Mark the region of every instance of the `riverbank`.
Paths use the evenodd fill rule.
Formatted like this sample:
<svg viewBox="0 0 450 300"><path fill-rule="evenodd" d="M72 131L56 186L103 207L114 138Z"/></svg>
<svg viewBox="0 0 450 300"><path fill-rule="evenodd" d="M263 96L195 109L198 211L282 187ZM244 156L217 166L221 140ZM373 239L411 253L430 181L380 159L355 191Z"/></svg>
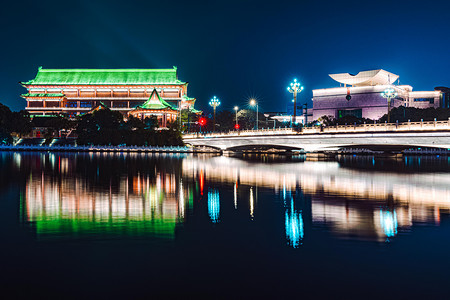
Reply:
<svg viewBox="0 0 450 300"><path fill-rule="evenodd" d="M44 151L67 152L134 152L139 153L143 152L150 153L216 153L221 151L208 148L197 148L182 146L164 146L160 147L156 146L152 147L138 146L103 146L99 145L95 146L81 146L65 145L61 146L37 145L0 145L0 151Z"/></svg>

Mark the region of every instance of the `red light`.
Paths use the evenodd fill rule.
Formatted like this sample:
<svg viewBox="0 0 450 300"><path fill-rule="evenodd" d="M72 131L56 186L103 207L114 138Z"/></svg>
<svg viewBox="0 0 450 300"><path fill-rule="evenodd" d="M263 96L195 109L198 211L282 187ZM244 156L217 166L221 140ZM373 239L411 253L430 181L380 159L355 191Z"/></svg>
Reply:
<svg viewBox="0 0 450 300"><path fill-rule="evenodd" d="M199 124L202 126L204 126L206 123L206 119L204 118L200 118L199 120Z"/></svg>
<svg viewBox="0 0 450 300"><path fill-rule="evenodd" d="M235 124L235 126L234 126L237 131L240 127L240 125L239 124Z"/></svg>

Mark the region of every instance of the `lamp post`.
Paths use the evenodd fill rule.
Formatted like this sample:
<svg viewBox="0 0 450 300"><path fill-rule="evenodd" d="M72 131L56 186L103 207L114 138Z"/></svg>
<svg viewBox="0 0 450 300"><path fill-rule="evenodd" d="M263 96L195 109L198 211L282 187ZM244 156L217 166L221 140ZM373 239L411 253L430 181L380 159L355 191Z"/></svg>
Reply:
<svg viewBox="0 0 450 300"><path fill-rule="evenodd" d="M390 87L389 87L381 93L383 97L387 99L388 109L388 118L387 122L390 123L390 109L391 99L395 98L398 95L394 88Z"/></svg>
<svg viewBox="0 0 450 300"><path fill-rule="evenodd" d="M297 79L293 79L295 80L287 87L288 92L292 93L294 98L294 105L293 116L291 126L292 128L295 123L296 121L296 102L297 94L301 92L303 89L303 85L302 87L298 81L297 83Z"/></svg>
<svg viewBox="0 0 450 300"><path fill-rule="evenodd" d="M213 107L213 125L213 130L215 133L215 127L216 123L215 119L216 113L216 107L220 105L220 103L219 99L215 96L210 100L209 104L212 108Z"/></svg>
<svg viewBox="0 0 450 300"><path fill-rule="evenodd" d="M238 108L239 110L238 106L236 106L234 107L235 113L235 128L238 129L238 118L237 113L238 115Z"/></svg>
<svg viewBox="0 0 450 300"><path fill-rule="evenodd" d="M256 130L258 130L258 113L259 115L258 107L258 103L255 99L251 99L250 101L250 105L253 106L257 105L256 106Z"/></svg>

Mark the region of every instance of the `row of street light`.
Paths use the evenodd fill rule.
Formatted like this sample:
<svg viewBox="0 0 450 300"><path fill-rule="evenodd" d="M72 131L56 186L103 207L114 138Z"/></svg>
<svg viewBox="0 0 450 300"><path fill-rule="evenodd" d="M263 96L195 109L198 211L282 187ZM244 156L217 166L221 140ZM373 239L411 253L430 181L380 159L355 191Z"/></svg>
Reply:
<svg viewBox="0 0 450 300"><path fill-rule="evenodd" d="M294 80L287 89L291 93L293 94L294 98L294 108L291 126L296 122L296 102L297 94L301 92L304 89L295 78ZM215 127L216 123L215 120L216 112L216 108L221 104L218 98L215 96L210 100L209 104L213 109L213 131L215 131ZM259 107L258 102L254 99L250 99L249 104L252 106L256 107L256 130L260 129L259 128ZM236 106L234 107L235 113L235 129L239 129L238 119L237 116L239 108Z"/></svg>
<svg viewBox="0 0 450 300"><path fill-rule="evenodd" d="M296 123L297 111L297 95L303 91L304 87L296 79L287 87L287 91L293 94L293 114L291 122L291 127L294 127ZM380 95L387 99L388 109L388 118L387 122L390 123L390 112L391 100L397 97L397 92L393 87L389 87ZM213 129L215 132L215 121L216 109L220 104L220 100L215 96L210 100L209 104L214 110ZM259 128L259 119L258 121L259 109L258 102L254 99L250 99L249 105L256 106L256 130L260 129ZM235 114L235 127L237 131L239 129L238 118L238 106L234 106ZM306 116L307 114L307 104L303 105L306 110ZM305 122L306 124L306 117Z"/></svg>
<svg viewBox="0 0 450 300"><path fill-rule="evenodd" d="M216 108L221 104L219 100L215 95L210 101L209 104L213 109L213 131L215 131L215 127L216 121L215 123ZM258 117L259 111L258 102L254 99L250 99L250 100L249 104L252 106L256 106L256 128L258 131ZM235 128L239 130L238 117L238 112L239 108L240 107L236 106L234 107L235 113Z"/></svg>

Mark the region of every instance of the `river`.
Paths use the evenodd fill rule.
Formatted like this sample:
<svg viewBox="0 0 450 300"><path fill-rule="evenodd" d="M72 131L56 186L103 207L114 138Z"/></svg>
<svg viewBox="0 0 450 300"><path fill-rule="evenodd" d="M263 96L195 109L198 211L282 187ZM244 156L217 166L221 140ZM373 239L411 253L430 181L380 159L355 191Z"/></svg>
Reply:
<svg viewBox="0 0 450 300"><path fill-rule="evenodd" d="M181 154L61 153L0 152L0 193L1 285L4 293L11 293L17 298L42 297L49 298L190 298L197 297L220 298L269 298L443 298L447 295L450 243L450 158L445 156L409 156L397 158L346 155L323 161L307 159L303 156L250 155L239 157Z"/></svg>

